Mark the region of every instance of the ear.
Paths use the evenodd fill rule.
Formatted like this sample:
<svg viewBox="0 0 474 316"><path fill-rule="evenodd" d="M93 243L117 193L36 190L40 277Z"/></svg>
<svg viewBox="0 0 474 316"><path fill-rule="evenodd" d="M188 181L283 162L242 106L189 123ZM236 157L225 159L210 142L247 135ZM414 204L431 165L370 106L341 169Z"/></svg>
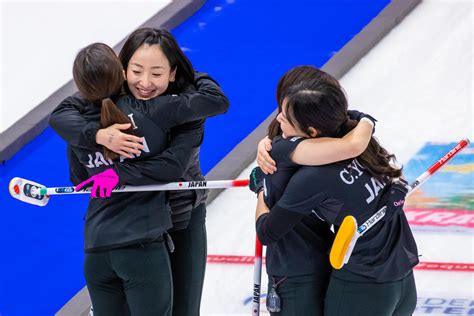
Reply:
<svg viewBox="0 0 474 316"><path fill-rule="evenodd" d="M125 82L127 79L126 72L127 71L123 70L123 75Z"/></svg>
<svg viewBox="0 0 474 316"><path fill-rule="evenodd" d="M176 81L175 80L176 74L176 69L177 71L176 66L170 73L169 81L172 82Z"/></svg>
<svg viewBox="0 0 474 316"><path fill-rule="evenodd" d="M308 130L308 134L311 138L315 138L316 137L318 133L316 129L312 127L309 127Z"/></svg>

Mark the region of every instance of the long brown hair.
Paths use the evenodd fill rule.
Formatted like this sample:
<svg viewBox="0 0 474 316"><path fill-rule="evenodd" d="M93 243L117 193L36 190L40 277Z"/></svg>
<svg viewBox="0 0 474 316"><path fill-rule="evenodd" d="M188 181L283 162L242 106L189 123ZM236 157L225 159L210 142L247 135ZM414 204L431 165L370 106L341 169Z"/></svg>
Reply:
<svg viewBox="0 0 474 316"><path fill-rule="evenodd" d="M286 106L285 113L289 123L305 132L309 134L309 127L316 128L318 137L342 137L353 129L358 123L347 116L348 103L344 91L336 79L323 71L316 69L324 74L318 74L286 89ZM370 172L372 176L383 182L401 176L401 169L391 166L396 160L395 155L391 154L384 148L379 143L374 137L372 137L367 148L361 155L357 157L357 161ZM315 68L310 72L315 73Z"/></svg>
<svg viewBox="0 0 474 316"><path fill-rule="evenodd" d="M88 101L101 107L101 116L100 120L102 129L116 123L122 124L127 123L131 123L130 119L118 108L112 99L120 94L124 82L123 69L122 65L115 53L108 45L101 43L95 43L85 47L79 51L74 61L73 68L73 76L76 86L83 97ZM120 156L104 146L104 154L106 159L115 159ZM133 134L131 128L125 131L126 133Z"/></svg>

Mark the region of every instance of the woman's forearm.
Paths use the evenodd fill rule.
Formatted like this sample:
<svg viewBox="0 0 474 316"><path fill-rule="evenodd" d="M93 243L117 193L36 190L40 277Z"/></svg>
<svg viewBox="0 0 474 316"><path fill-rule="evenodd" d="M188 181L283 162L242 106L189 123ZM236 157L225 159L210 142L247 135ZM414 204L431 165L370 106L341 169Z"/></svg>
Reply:
<svg viewBox="0 0 474 316"><path fill-rule="evenodd" d="M201 143L203 138L204 128L204 121L196 121L174 128L171 132L171 141L168 147L161 153L145 160L117 162L114 164L116 171L120 177L121 184L138 185L145 185L158 183L179 181L183 176L192 162Z"/></svg>
<svg viewBox="0 0 474 316"><path fill-rule="evenodd" d="M373 124L370 120L362 119L356 127L342 138L331 138L325 137L308 139L301 142L296 148L292 154L291 158L293 162L302 165L314 166L327 164L339 161L356 157L364 152L368 145L372 136Z"/></svg>
<svg viewBox="0 0 474 316"><path fill-rule="evenodd" d="M200 73L196 75L195 86L196 90L174 95L159 96L149 100L132 100L131 106L147 115L163 129L171 128L175 126L225 113L229 107L229 100L216 82L207 75Z"/></svg>
<svg viewBox="0 0 474 316"><path fill-rule="evenodd" d="M260 193L258 198L256 216L256 229L257 235L261 243L265 245L275 242L281 239L297 225L299 224L305 215L291 211L283 209L277 205L274 206L270 212L263 199L263 193Z"/></svg>

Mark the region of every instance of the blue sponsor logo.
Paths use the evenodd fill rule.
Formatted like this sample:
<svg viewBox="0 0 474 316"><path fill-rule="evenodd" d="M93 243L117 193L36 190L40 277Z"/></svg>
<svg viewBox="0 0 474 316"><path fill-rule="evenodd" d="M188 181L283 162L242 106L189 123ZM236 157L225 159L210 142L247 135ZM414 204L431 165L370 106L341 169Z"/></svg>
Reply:
<svg viewBox="0 0 474 316"><path fill-rule="evenodd" d="M419 297L417 303L416 312L420 314L447 315L474 315L474 300L469 299L465 299L441 298L433 297L429 298Z"/></svg>
<svg viewBox="0 0 474 316"><path fill-rule="evenodd" d="M61 188L56 188L55 191L57 193L72 193L74 192L74 188L70 187L59 187Z"/></svg>

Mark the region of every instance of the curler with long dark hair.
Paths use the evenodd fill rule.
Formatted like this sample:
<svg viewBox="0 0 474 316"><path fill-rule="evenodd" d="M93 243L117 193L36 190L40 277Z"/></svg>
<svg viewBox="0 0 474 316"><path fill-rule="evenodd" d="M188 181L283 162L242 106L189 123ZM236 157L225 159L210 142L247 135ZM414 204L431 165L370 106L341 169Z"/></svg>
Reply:
<svg viewBox="0 0 474 316"><path fill-rule="evenodd" d="M80 50L74 61L73 68L73 75L74 81L81 95L88 101L98 106L101 106L101 127L105 128L116 123L122 124L127 123L131 123L130 119L117 107L112 98L118 96L121 92L124 80L122 64L114 52L108 45L101 43L93 43ZM104 154L106 159L115 159L120 156L104 146ZM123 132L133 134L131 128Z"/></svg>
<svg viewBox="0 0 474 316"><path fill-rule="evenodd" d="M317 137L342 137L349 132L356 126L358 122L350 119L347 115L348 102L344 92L339 83L334 84L334 78L328 81L319 76L313 80L307 80L303 83L297 84L287 89L287 92L285 113L289 123L305 132L309 134L309 127L317 129ZM357 157L357 161L370 172L370 174L380 181L385 182L401 176L402 170L392 165L396 160L395 155L388 153L386 149L382 147L376 139L372 137L367 148L361 155Z"/></svg>

